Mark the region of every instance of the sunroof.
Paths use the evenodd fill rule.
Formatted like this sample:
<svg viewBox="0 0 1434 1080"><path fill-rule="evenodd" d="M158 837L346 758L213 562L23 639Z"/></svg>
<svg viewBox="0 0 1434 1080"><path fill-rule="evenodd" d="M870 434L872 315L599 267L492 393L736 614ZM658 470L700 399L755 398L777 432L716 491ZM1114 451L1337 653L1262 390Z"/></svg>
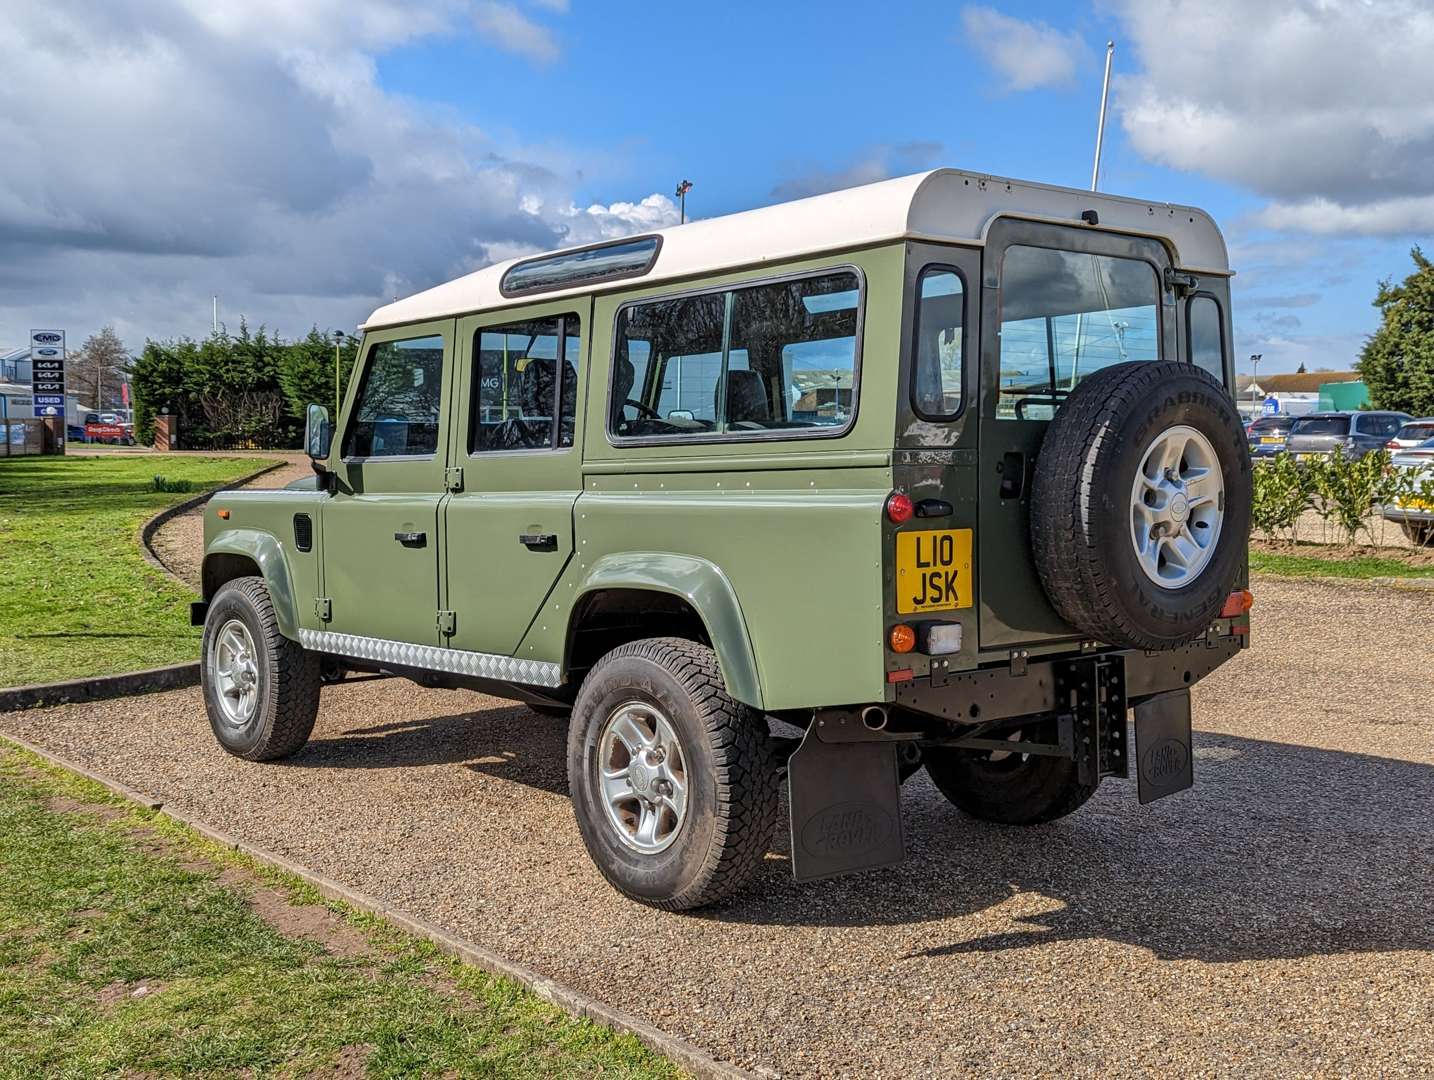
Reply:
<svg viewBox="0 0 1434 1080"><path fill-rule="evenodd" d="M500 284L500 291L506 296L517 296L642 275L651 270L662 241L657 235L628 239L548 256L543 256L517 263L505 273Z"/></svg>

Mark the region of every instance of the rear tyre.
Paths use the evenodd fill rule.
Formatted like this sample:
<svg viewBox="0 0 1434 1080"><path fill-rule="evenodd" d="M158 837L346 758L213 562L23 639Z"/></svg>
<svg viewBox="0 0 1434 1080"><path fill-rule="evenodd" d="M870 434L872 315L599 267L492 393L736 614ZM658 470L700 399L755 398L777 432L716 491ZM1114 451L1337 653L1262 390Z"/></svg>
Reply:
<svg viewBox="0 0 1434 1080"><path fill-rule="evenodd" d="M1402 530L1411 543L1418 547L1427 546L1434 542L1434 525L1416 522L1406 522L1401 523Z"/></svg>
<svg viewBox="0 0 1434 1080"><path fill-rule="evenodd" d="M271 761L294 754L306 744L317 714L321 676L320 657L281 635L267 588L261 577L242 577L224 584L209 605L201 649L201 680L210 725L221 746L231 754L249 761Z"/></svg>
<svg viewBox="0 0 1434 1080"><path fill-rule="evenodd" d="M587 850L603 876L628 898L665 910L686 910L716 903L738 891L760 865L775 831L778 809L777 767L765 716L728 696L713 650L684 639L656 638L623 645L604 656L585 678L573 710L568 746L568 768L572 804Z"/></svg>
<svg viewBox="0 0 1434 1080"><path fill-rule="evenodd" d="M1049 425L1037 461L1030 505L1032 553L1045 592L1060 617L1086 637L1125 648L1168 649L1189 643L1203 633L1218 615L1245 564L1250 521L1251 467L1244 427L1224 387L1207 372L1184 362L1135 362L1103 368L1081 380Z"/></svg>
<svg viewBox="0 0 1434 1080"><path fill-rule="evenodd" d="M967 750L945 747L925 747L924 754L925 768L939 791L957 808L978 819L1002 824L1031 825L1049 822L1074 812L1092 796L1096 787L1078 782L1074 760L999 751ZM1033 718L1033 722L1010 734L1012 739L1049 743L1057 742L1057 728L1055 719Z"/></svg>

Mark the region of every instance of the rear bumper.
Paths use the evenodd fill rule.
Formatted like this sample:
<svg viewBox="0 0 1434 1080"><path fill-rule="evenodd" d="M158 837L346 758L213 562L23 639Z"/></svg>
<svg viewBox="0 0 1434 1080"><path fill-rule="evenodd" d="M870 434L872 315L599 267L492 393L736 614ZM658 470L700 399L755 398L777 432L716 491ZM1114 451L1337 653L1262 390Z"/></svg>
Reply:
<svg viewBox="0 0 1434 1080"><path fill-rule="evenodd" d="M1132 706L1161 693L1188 688L1239 652L1248 642L1248 634L1212 634L1206 638L1178 649L1165 651L1113 650L1070 654L965 672L940 673L898 684L894 707L951 724L974 724L1002 718L1063 711L1057 706L1057 684L1085 664L1114 662L1119 666L1126 700Z"/></svg>
<svg viewBox="0 0 1434 1080"><path fill-rule="evenodd" d="M1386 505L1381 507L1382 516L1387 520L1398 522L1434 523L1434 509L1409 508L1396 505Z"/></svg>

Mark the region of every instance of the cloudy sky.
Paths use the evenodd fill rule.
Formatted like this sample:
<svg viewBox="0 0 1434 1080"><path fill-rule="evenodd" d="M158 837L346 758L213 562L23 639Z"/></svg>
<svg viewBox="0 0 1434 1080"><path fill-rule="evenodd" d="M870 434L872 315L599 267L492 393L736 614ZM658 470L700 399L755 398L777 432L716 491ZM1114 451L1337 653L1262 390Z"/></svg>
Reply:
<svg viewBox="0 0 1434 1080"><path fill-rule="evenodd" d="M1378 279L1407 272L1409 247L1434 229L1434 9L1412 0L1119 0L980 4L750 3L662 5L574 0L50 0L2 5L0 35L0 345L21 343L31 326L64 326L74 343L107 322L136 350L146 337L207 333L213 292L230 327L241 317L293 335L313 325L351 329L376 305L509 255L672 223L675 181L691 177L690 211L705 217L941 164L1077 186L1088 184L1104 40L1118 41L1103 189L1207 207L1223 223L1237 269L1237 350L1266 354L1262 370L1348 366L1375 320L1369 303Z"/></svg>

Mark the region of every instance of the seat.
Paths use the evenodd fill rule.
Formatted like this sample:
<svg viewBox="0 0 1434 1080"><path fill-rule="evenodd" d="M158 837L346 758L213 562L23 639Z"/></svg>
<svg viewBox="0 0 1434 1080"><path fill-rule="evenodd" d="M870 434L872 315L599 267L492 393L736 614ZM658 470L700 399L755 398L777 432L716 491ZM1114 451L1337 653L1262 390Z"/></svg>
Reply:
<svg viewBox="0 0 1434 1080"><path fill-rule="evenodd" d="M726 372L726 416L728 425L734 427L765 427L771 418L770 406L760 373L750 370L736 369ZM716 407L720 407L721 387L719 383Z"/></svg>

